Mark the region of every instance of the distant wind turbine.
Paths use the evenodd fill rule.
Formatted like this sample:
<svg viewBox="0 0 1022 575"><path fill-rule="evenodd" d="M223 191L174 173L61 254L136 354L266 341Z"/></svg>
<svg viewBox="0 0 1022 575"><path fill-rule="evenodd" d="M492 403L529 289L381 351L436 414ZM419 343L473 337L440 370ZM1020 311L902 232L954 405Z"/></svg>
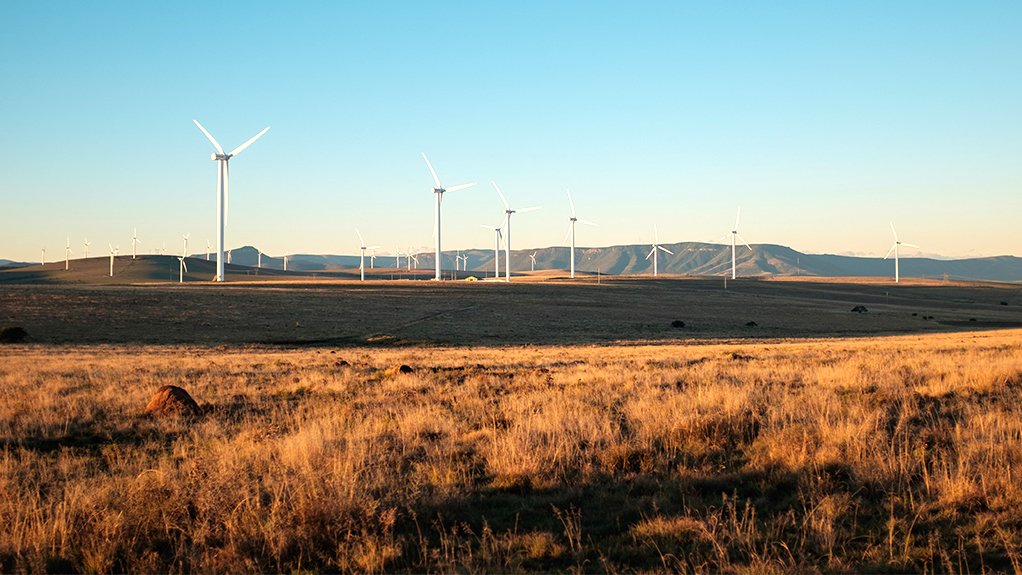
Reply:
<svg viewBox="0 0 1022 575"><path fill-rule="evenodd" d="M112 244L108 244L110 251L110 268L109 273L110 277L114 277L114 261L116 256L119 252L119 247L115 248Z"/></svg>
<svg viewBox="0 0 1022 575"><path fill-rule="evenodd" d="M751 251L753 251L751 247L738 232L740 219L740 206L738 210L735 224L730 233L731 239L732 270L731 279L736 280L736 241L739 240ZM727 234L723 237L726 238Z"/></svg>
<svg viewBox="0 0 1022 575"><path fill-rule="evenodd" d="M436 172L423 151L422 156L427 165L435 184L433 191L435 195L435 222L434 233L435 255L435 280L441 280L441 205L444 192L451 192L469 188L477 184L474 182L461 184L448 188L444 188Z"/></svg>
<svg viewBox="0 0 1022 575"><path fill-rule="evenodd" d="M260 250L257 250L257 269L261 269L261 258L262 254Z"/></svg>
<svg viewBox="0 0 1022 575"><path fill-rule="evenodd" d="M188 271L187 266L185 261L186 257L182 256L177 258L179 261L179 283L183 283L183 274Z"/></svg>
<svg viewBox="0 0 1022 575"><path fill-rule="evenodd" d="M283 271L287 271L288 256L284 254L283 259Z"/></svg>
<svg viewBox="0 0 1022 575"><path fill-rule="evenodd" d="M375 260L376 256L375 253L375 249L379 247L380 246L377 246L371 249L370 258L370 268L373 269L375 268Z"/></svg>
<svg viewBox="0 0 1022 575"><path fill-rule="evenodd" d="M535 271L536 259L537 252L535 252L529 256L531 261L531 271Z"/></svg>
<svg viewBox="0 0 1022 575"><path fill-rule="evenodd" d="M41 265L45 265L45 256L46 250L47 249L43 248L41 250L41 258L40 263Z"/></svg>
<svg viewBox="0 0 1022 575"><path fill-rule="evenodd" d="M598 226L595 223L579 219L576 214L575 208L570 191L566 190L571 210L571 214L569 228L564 241L567 241L570 235L570 277L575 278L575 223L580 222L587 225Z"/></svg>
<svg viewBox="0 0 1022 575"><path fill-rule="evenodd" d="M512 209L499 187L493 180L491 183L497 192L505 208L505 282L509 282L511 274L510 271L511 231L511 216L515 213L524 213L541 209L540 205L516 210Z"/></svg>
<svg viewBox="0 0 1022 575"><path fill-rule="evenodd" d="M227 154L216 140L197 120L192 120L214 147L215 153L211 154L211 159L217 162L218 166L217 188L216 192L217 196L217 234L216 238L217 252L217 265L215 281L224 282L224 243L225 227L229 204L229 160L243 151L268 131L269 127L265 128L257 134Z"/></svg>
<svg viewBox="0 0 1022 575"><path fill-rule="evenodd" d="M499 226L491 226L483 224L479 226L495 232L495 248L494 253L495 279L500 279L500 247L502 239L502 231L503 223Z"/></svg>
<svg viewBox="0 0 1022 575"><path fill-rule="evenodd" d="M86 236L84 239L83 245L84 257L86 259L90 256L88 255L90 243L87 238Z"/></svg>
<svg viewBox="0 0 1022 575"><path fill-rule="evenodd" d="M371 246L367 247L361 234L359 230L356 228L356 233L359 239L360 245L360 263L359 267L360 271L360 280L365 282L364 263L365 257L365 253L367 249L375 249L380 246Z"/></svg>
<svg viewBox="0 0 1022 575"><path fill-rule="evenodd" d="M69 271L69 261L70 255L72 251L70 247L70 241L68 235L66 239L65 254L65 271Z"/></svg>
<svg viewBox="0 0 1022 575"><path fill-rule="evenodd" d="M674 253L659 244L657 227L654 224L654 241L651 252L644 258L648 261L652 255L653 259L653 273L654 277L658 277L658 252L663 251L674 256Z"/></svg>
<svg viewBox="0 0 1022 575"><path fill-rule="evenodd" d="M890 224L894 238L894 242L884 259L888 259L893 251L895 264L895 279L896 283L900 283L899 254L899 250L900 246L905 246L919 249L919 246L913 244L902 242L899 239L893 223L891 221Z"/></svg>
<svg viewBox="0 0 1022 575"><path fill-rule="evenodd" d="M229 264L231 263L231 254L232 250L226 250L226 263ZM221 281L223 280L219 280L217 281Z"/></svg>
<svg viewBox="0 0 1022 575"><path fill-rule="evenodd" d="M207 238L206 243L206 261L210 261L210 256L211 246L210 242Z"/></svg>
<svg viewBox="0 0 1022 575"><path fill-rule="evenodd" d="M133 228L132 245L132 259L136 259L136 245L143 242L138 238L137 233L137 228Z"/></svg>
<svg viewBox="0 0 1022 575"><path fill-rule="evenodd" d="M461 269L467 272L467 255L462 255L461 251L459 250L456 255L455 262L456 271L460 270L459 269L459 262L461 265Z"/></svg>

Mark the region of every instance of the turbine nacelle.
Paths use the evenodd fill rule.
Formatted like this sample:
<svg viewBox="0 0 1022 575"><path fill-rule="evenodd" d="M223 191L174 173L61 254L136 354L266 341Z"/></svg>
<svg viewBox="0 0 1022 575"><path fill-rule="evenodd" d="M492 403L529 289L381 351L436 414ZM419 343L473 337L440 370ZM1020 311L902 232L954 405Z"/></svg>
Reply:
<svg viewBox="0 0 1022 575"><path fill-rule="evenodd" d="M211 153L211 160L215 161L222 160L228 160L234 156L231 154L220 154L213 152L215 153Z"/></svg>

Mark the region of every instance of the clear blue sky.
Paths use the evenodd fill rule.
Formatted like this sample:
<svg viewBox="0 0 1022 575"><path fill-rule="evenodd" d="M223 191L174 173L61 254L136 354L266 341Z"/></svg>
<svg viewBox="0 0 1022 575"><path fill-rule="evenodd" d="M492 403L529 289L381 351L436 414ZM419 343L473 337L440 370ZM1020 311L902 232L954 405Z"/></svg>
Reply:
<svg viewBox="0 0 1022 575"><path fill-rule="evenodd" d="M254 244L268 253L354 253L357 225L370 244L430 246L432 226L431 179L418 153L427 152L447 184L476 179L478 187L445 197L444 248L490 247L491 237L479 224L498 222L502 211L489 181L496 180L515 205L545 208L516 218L514 248L561 245L567 225L566 187L572 189L581 216L602 225L578 230L580 246L649 242L656 222L664 242L717 239L731 227L737 205L743 209L742 235L751 243L780 243L808 252L884 254L891 243L887 220L894 219L904 240L923 246L923 252L954 256L1022 253L1022 1L740 2L334 2L287 4L272 2L10 2L0 7L0 258L34 260L44 245L52 259L60 258L67 233L77 256L86 234L95 246L128 246L135 225L147 251L164 242L176 253L186 231L196 251L214 234L215 169L210 146L190 121L197 117L229 150L269 124L270 133L233 161L228 245Z"/></svg>

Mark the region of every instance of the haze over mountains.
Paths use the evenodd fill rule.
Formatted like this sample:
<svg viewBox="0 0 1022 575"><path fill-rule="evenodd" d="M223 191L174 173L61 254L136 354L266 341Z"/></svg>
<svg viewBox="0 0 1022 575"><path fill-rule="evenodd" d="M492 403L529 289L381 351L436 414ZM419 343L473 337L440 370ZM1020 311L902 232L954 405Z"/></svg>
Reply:
<svg viewBox="0 0 1022 575"><path fill-rule="evenodd" d="M753 244L751 251L742 245L737 251L737 275L748 277L779 276L863 277L893 277L893 261L880 258L822 254L805 254L784 246L769 244ZM903 277L1022 282L1022 259L1011 255L951 260L919 257L901 257L901 273ZM730 271L730 246L693 242L662 244L675 255L661 253L658 266L661 274L704 276L722 276ZM576 267L581 272L621 275L652 273L652 260L645 259L651 247L647 245L625 245L597 248L577 248ZM288 272L350 272L359 266L359 255L294 254L288 257ZM567 247L549 247L532 250L515 250L511 252L512 272L521 272L531 270L530 253L536 256L536 270L564 270L568 268L569 251ZM493 250L474 249L460 252L468 258L468 271L482 277L492 277L494 271ZM232 250L232 264L238 268L257 266L258 250L251 245ZM266 271L283 269L283 259L262 254L262 266ZM396 261L394 255L377 255L374 268L393 269ZM419 270L433 270L433 253L417 253ZM20 263L0 259L0 268L38 266L34 263ZM177 264L175 258L159 276L176 276ZM445 252L444 269L453 269L455 252ZM407 269L407 257L401 256L401 269ZM205 260L205 252L190 257ZM504 253L502 249L500 269L504 269ZM130 256L119 256L117 261L130 260ZM206 271L201 263L194 272ZM370 257L366 256L366 269L370 269Z"/></svg>

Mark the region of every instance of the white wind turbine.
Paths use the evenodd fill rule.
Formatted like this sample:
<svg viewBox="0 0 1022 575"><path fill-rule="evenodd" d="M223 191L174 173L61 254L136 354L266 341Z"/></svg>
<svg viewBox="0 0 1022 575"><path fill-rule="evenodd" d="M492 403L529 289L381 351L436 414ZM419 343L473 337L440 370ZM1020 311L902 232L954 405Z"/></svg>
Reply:
<svg viewBox="0 0 1022 575"><path fill-rule="evenodd" d="M501 226L493 226L482 224L479 226L491 230L495 232L495 246L494 255L495 279L500 279L500 247L502 239L502 233L503 221Z"/></svg>
<svg viewBox="0 0 1022 575"><path fill-rule="evenodd" d="M283 259L283 271L287 271L288 256L284 254Z"/></svg>
<svg viewBox="0 0 1022 575"><path fill-rule="evenodd" d="M363 238L360 232L356 227L356 233L359 239L360 245L360 263L359 267L360 271L360 280L365 281L364 267L365 253L367 249L373 250L379 248L379 246L366 246Z"/></svg>
<svg viewBox="0 0 1022 575"><path fill-rule="evenodd" d="M739 240L751 251L753 251L751 247L738 232L740 217L740 206L738 210L735 224L730 233L731 239L731 247L732 263L731 267L732 271L731 278L732 280L736 279L736 241ZM725 235L723 239L727 237L727 235Z"/></svg>
<svg viewBox="0 0 1022 575"><path fill-rule="evenodd" d="M112 244L108 244L110 249L110 267L109 274L112 278L114 274L114 260L116 256L119 252L119 247L117 248L113 247Z"/></svg>
<svg viewBox="0 0 1022 575"><path fill-rule="evenodd" d="M435 223L434 232L435 254L435 280L441 280L441 205L444 192L451 192L469 188L477 184L474 182L461 184L448 188L444 188L436 172L423 151L422 156L427 165L435 184L433 191L435 195Z"/></svg>
<svg viewBox="0 0 1022 575"><path fill-rule="evenodd" d="M566 190L571 210L571 214L569 228L564 241L567 241L570 235L570 277L575 278L575 223L580 222L587 225L597 226L597 224L577 218L576 212L570 191Z"/></svg>
<svg viewBox="0 0 1022 575"><path fill-rule="evenodd" d="M228 249L227 251L226 249L226 263L229 264L231 263L231 254L232 250Z"/></svg>
<svg viewBox="0 0 1022 575"><path fill-rule="evenodd" d="M132 259L136 259L136 245L143 242L137 237L137 228L133 228L132 245Z"/></svg>
<svg viewBox="0 0 1022 575"><path fill-rule="evenodd" d="M206 243L206 261L209 261L211 248L210 242L207 238Z"/></svg>
<svg viewBox="0 0 1022 575"><path fill-rule="evenodd" d="M893 223L891 221L890 224L894 238L894 242L884 259L888 259L893 251L895 264L895 279L896 283L900 283L899 254L899 250L900 246L905 246L919 249L919 246L913 244L902 242L899 239Z"/></svg>
<svg viewBox="0 0 1022 575"><path fill-rule="evenodd" d="M217 248L217 265L215 281L224 281L224 242L225 226L229 202L229 160L243 151L269 130L268 126L229 153L225 153L223 149L215 139L197 120L192 120L195 124L215 148L215 153L211 154L211 159L217 162L218 171L217 184L217 214L216 218L217 228L216 244Z"/></svg>
<svg viewBox="0 0 1022 575"><path fill-rule="evenodd" d="M379 248L381 246L376 246L372 248L371 247L370 260L370 268L373 269L375 268L375 260L376 256L375 253L375 249Z"/></svg>
<svg viewBox="0 0 1022 575"><path fill-rule="evenodd" d="M535 271L536 259L537 252L533 252L535 253L529 255L529 257L531 261L531 271Z"/></svg>
<svg viewBox="0 0 1022 575"><path fill-rule="evenodd" d="M47 249L43 248L41 250L41 261L40 259L41 265L45 265L45 256L46 250Z"/></svg>
<svg viewBox="0 0 1022 575"><path fill-rule="evenodd" d="M83 246L84 250L84 258L86 259L89 257L88 254L90 243L87 238L84 238Z"/></svg>
<svg viewBox="0 0 1022 575"><path fill-rule="evenodd" d="M261 258L262 254L260 250L257 250L257 269L261 269Z"/></svg>
<svg viewBox="0 0 1022 575"><path fill-rule="evenodd" d="M68 235L66 239L65 254L65 271L69 271L69 261L70 255L72 251L70 247L70 241Z"/></svg>
<svg viewBox="0 0 1022 575"><path fill-rule="evenodd" d="M400 261L401 255L400 246L396 247L395 256L395 268L399 270L400 268Z"/></svg>
<svg viewBox="0 0 1022 575"><path fill-rule="evenodd" d="M674 253L659 244L657 227L654 224L654 241L651 252L644 258L648 261L652 255L653 259L653 273L654 277L658 277L658 252L663 251L674 256Z"/></svg>
<svg viewBox="0 0 1022 575"><path fill-rule="evenodd" d="M187 266L185 261L187 257L183 256L177 258L179 261L179 283L183 283L183 274L188 271Z"/></svg>
<svg viewBox="0 0 1022 575"><path fill-rule="evenodd" d="M491 183L493 185L505 207L505 224L506 228L505 233L505 282L510 282L510 277L511 223L511 216L515 213L524 213L541 209L540 205L516 210L510 208L509 204L496 183L492 180Z"/></svg>
<svg viewBox="0 0 1022 575"><path fill-rule="evenodd" d="M190 235L191 234L185 234L181 237L183 237L183 248L182 255L183 257L187 257L187 246Z"/></svg>
<svg viewBox="0 0 1022 575"><path fill-rule="evenodd" d="M460 269L467 272L467 255L462 255L460 249L457 253L455 260L456 268L456 272ZM459 269L459 262L462 265Z"/></svg>

